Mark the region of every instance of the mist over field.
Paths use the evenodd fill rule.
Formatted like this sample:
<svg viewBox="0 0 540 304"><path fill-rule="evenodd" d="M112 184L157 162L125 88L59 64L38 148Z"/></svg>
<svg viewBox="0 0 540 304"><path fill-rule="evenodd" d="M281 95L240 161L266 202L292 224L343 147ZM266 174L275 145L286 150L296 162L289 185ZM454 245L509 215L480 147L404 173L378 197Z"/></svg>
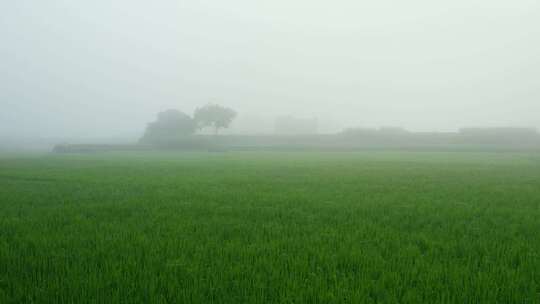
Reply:
<svg viewBox="0 0 540 304"><path fill-rule="evenodd" d="M237 110L239 115L226 134L272 134L276 117L289 115L319 120L319 133L334 133L350 127L398 126L413 131L455 131L462 127L540 127L540 3L534 0L512 1L495 0L438 2L422 0L407 1L387 0L368 3L348 0L334 1L156 1L101 0L81 2L20 0L0 2L0 106L0 137L32 140L44 138L95 141L117 138L137 140L158 112L172 107L191 114L198 106L211 102L223 104Z"/></svg>
<svg viewBox="0 0 540 304"><path fill-rule="evenodd" d="M335 304L540 303L540 4L540 0L368 1L342 0L194 0L0 0L0 304L41 303L314 303Z"/></svg>

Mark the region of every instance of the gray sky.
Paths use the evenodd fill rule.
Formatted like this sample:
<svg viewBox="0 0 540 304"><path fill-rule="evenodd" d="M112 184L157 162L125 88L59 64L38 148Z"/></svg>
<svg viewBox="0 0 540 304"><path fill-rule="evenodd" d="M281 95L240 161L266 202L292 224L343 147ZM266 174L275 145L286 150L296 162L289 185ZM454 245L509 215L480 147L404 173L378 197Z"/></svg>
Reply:
<svg viewBox="0 0 540 304"><path fill-rule="evenodd" d="M332 1L300 0L158 1L117 0L68 1L16 0L0 2L0 136L17 134L29 137L70 136L134 136L139 134L158 111L174 107L191 114L195 107L214 101L235 108L240 114L233 132L265 132L270 130L273 116L290 114L302 117L319 117L324 131L333 131L342 127L394 125L414 130L453 130L463 126L532 126L540 128L540 0L465 0L443 1L424 0Z"/></svg>

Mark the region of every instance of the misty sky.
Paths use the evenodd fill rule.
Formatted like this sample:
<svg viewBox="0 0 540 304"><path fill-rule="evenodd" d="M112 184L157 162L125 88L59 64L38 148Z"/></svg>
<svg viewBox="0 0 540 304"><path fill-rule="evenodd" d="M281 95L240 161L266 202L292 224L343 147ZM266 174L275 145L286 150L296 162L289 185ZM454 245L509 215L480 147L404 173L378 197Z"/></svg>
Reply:
<svg viewBox="0 0 540 304"><path fill-rule="evenodd" d="M443 1L424 0L332 1L301 0L157 1L118 0L70 1L49 0L0 0L0 136L12 135L32 137L138 136L158 111L173 107L190 113L197 107L213 101L236 109L240 115L233 129L235 133L271 132L273 116L290 114L302 117L318 117L323 131L333 131L345 127L401 126L413 130L453 130L465 126L531 126L540 128L540 0L465 0Z"/></svg>

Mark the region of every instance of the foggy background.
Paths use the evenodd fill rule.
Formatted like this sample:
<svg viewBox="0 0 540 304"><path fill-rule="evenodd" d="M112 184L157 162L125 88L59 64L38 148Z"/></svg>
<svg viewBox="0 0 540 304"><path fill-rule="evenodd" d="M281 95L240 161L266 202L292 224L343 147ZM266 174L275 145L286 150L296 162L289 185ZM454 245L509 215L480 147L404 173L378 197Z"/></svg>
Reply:
<svg viewBox="0 0 540 304"><path fill-rule="evenodd" d="M347 127L399 126L414 131L450 131L469 126L526 126L540 128L540 1L480 0L431 1L425 0L339 1L287 0L259 1L238 0L224 1L151 1L120 0L66 1L17 0L0 2L0 137L33 138L118 138L134 140L141 136L147 123L154 120L157 112L173 107L191 115L196 107L212 101L233 108L240 114L228 133L272 133L275 116L288 115L318 119L320 132L336 132Z"/></svg>

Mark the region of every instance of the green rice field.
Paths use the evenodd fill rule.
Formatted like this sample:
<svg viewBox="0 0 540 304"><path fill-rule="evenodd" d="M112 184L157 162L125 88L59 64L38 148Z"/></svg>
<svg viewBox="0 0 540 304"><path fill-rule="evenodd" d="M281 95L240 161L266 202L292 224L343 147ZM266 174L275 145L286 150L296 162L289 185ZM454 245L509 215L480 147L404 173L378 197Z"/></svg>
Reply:
<svg viewBox="0 0 540 304"><path fill-rule="evenodd" d="M0 303L540 303L540 153L408 152L374 152L236 152L214 153L142 152L80 154L0 154Z"/></svg>

